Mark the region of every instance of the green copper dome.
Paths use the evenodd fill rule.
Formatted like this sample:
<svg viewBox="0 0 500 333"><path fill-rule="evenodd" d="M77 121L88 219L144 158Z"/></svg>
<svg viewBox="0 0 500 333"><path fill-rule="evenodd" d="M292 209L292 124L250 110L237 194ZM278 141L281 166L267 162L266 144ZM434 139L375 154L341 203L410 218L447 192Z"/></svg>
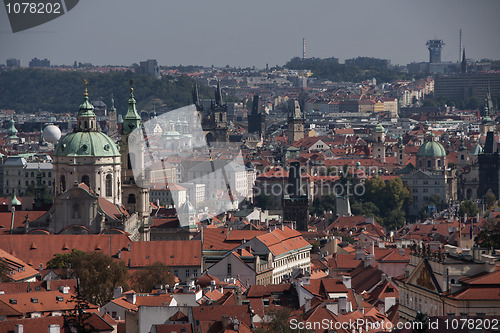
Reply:
<svg viewBox="0 0 500 333"><path fill-rule="evenodd" d="M15 127L15 121L13 117L13 115L11 115L11 118L9 122L8 135L11 138L17 138L18 131Z"/></svg>
<svg viewBox="0 0 500 333"><path fill-rule="evenodd" d="M59 142L55 150L55 156L68 156L72 157L79 156L112 157L120 156L117 146L112 139L105 134L100 132L74 132L67 135Z"/></svg>
<svg viewBox="0 0 500 333"><path fill-rule="evenodd" d="M446 156L446 152L443 146L438 142L432 141L428 141L420 147L417 153L417 157L444 157Z"/></svg>
<svg viewBox="0 0 500 333"><path fill-rule="evenodd" d="M54 156L83 157L89 156L96 157L116 157L120 156L118 148L114 141L107 135L98 131L96 124L96 117L93 106L88 100L88 96L87 89L85 89L84 97L84 101L79 110L77 118L78 126L74 132L70 133L60 140L55 149Z"/></svg>
<svg viewBox="0 0 500 333"><path fill-rule="evenodd" d="M377 124L374 131L378 133L383 133L385 132L385 128L379 123L380 124Z"/></svg>

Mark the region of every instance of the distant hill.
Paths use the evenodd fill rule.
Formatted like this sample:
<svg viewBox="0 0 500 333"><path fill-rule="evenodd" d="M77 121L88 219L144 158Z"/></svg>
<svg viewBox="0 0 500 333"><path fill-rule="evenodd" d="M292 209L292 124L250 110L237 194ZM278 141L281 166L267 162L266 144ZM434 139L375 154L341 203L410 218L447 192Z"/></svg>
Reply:
<svg viewBox="0 0 500 333"><path fill-rule="evenodd" d="M401 79L409 79L421 77L424 75L418 76L400 72L390 69L385 69L378 66L361 66L349 64L339 64L337 58L327 58L323 59L319 58L308 58L304 59L296 57L286 63L284 67L288 69L297 70L311 70L313 74L313 77L331 80L334 82L359 82L375 78L377 83L388 82Z"/></svg>
<svg viewBox="0 0 500 333"><path fill-rule="evenodd" d="M31 69L20 69L0 73L0 109L12 109L20 113L35 113L40 110L58 113L69 112L76 112L83 99L84 79L88 79L88 93L91 101L102 99L109 107L112 93L114 94L115 106L120 114L125 114L129 96L129 81L134 79L134 94L140 108L155 107L159 105L168 110L191 104L192 100L191 92L195 80L187 76L156 78L149 75L137 74L131 71L102 73L78 72L66 72L53 70ZM200 97L207 98L213 98L213 90L206 86L200 86Z"/></svg>

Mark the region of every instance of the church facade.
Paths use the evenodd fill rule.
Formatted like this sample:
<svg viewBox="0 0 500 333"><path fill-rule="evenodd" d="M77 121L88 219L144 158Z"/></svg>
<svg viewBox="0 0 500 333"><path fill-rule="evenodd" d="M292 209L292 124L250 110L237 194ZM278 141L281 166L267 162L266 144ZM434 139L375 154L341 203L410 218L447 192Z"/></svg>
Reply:
<svg viewBox="0 0 500 333"><path fill-rule="evenodd" d="M119 233L128 233L133 240L149 240L149 188L136 184L132 170L131 157L128 153L128 136L136 128L141 126L140 117L136 110L133 89L131 88L128 111L124 119L120 142L116 144L111 138L99 130L93 106L89 101L87 90L85 90L83 103L78 111L76 128L59 141L55 149L53 165L54 183L54 206L38 219L29 223L25 231L32 233L76 234ZM136 155L132 157L137 167L144 161L144 157Z"/></svg>

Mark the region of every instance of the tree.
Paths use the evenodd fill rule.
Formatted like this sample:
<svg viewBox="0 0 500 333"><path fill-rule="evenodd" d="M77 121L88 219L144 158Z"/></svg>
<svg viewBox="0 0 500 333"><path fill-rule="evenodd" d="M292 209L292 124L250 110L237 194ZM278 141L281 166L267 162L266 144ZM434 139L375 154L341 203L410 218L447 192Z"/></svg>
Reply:
<svg viewBox="0 0 500 333"><path fill-rule="evenodd" d="M269 311L268 315L272 318L266 327L261 327L255 332L261 333L268 332L285 333L289 333L296 332L290 327L289 322L291 311L287 309L283 308L284 309L273 310Z"/></svg>
<svg viewBox="0 0 500 333"><path fill-rule="evenodd" d="M135 291L143 293L148 293L152 291L157 285L167 285L173 286L175 281L174 275L171 270L168 266L161 262L156 262L146 268L146 269L135 272L132 277L132 287Z"/></svg>
<svg viewBox="0 0 500 333"><path fill-rule="evenodd" d="M113 258L100 252L94 252L86 253L78 250L74 250L70 253L66 254L57 254L47 263L48 267L56 267L60 266L65 267L71 267L75 276L80 280L81 294L84 300L97 305L102 306L112 299L114 287L121 286L128 290L127 280L128 278L128 271L124 263L113 260Z"/></svg>
<svg viewBox="0 0 500 333"><path fill-rule="evenodd" d="M459 210L459 212L458 212L460 217L464 217L466 213L467 217L476 216L478 212L478 208L476 204L470 200L466 200L461 203Z"/></svg>
<svg viewBox="0 0 500 333"><path fill-rule="evenodd" d="M482 230L478 234L475 239L475 243L481 247L485 248L500 249L500 223L495 223L496 221L491 219L487 219L486 227Z"/></svg>
<svg viewBox="0 0 500 333"><path fill-rule="evenodd" d="M263 193L262 193L255 197L255 205L263 210L268 210L273 208L273 202L272 197Z"/></svg>
<svg viewBox="0 0 500 333"><path fill-rule="evenodd" d="M53 258L48 261L47 264L47 268L50 269L57 269L68 268L76 257L80 255L84 255L86 253L82 251L77 249L72 249L72 251L68 253L60 254L54 254Z"/></svg>
<svg viewBox="0 0 500 333"><path fill-rule="evenodd" d="M485 199L487 210L491 209L495 204L497 199L493 192L490 189L485 195Z"/></svg>

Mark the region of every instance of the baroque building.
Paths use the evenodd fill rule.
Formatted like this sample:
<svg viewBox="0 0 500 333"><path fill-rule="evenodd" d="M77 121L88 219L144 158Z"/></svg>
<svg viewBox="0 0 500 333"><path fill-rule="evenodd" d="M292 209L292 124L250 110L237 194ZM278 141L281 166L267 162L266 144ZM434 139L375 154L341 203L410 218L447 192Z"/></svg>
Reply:
<svg viewBox="0 0 500 333"><path fill-rule="evenodd" d="M54 204L49 211L25 227L28 233L83 234L110 233L130 233L132 240L147 240L149 236L147 227L149 219L149 190L135 185L134 176L130 169L131 165L128 155L127 138L133 129L140 126L140 118L135 109L135 101L132 88L129 103L129 109L124 120L124 128L119 146L108 136L99 130L93 105L89 102L87 89L85 89L84 100L78 111L76 128L59 141L55 149L53 165L54 183L53 181ZM134 156L137 168L142 160L140 156ZM123 168L122 161L129 161Z"/></svg>

